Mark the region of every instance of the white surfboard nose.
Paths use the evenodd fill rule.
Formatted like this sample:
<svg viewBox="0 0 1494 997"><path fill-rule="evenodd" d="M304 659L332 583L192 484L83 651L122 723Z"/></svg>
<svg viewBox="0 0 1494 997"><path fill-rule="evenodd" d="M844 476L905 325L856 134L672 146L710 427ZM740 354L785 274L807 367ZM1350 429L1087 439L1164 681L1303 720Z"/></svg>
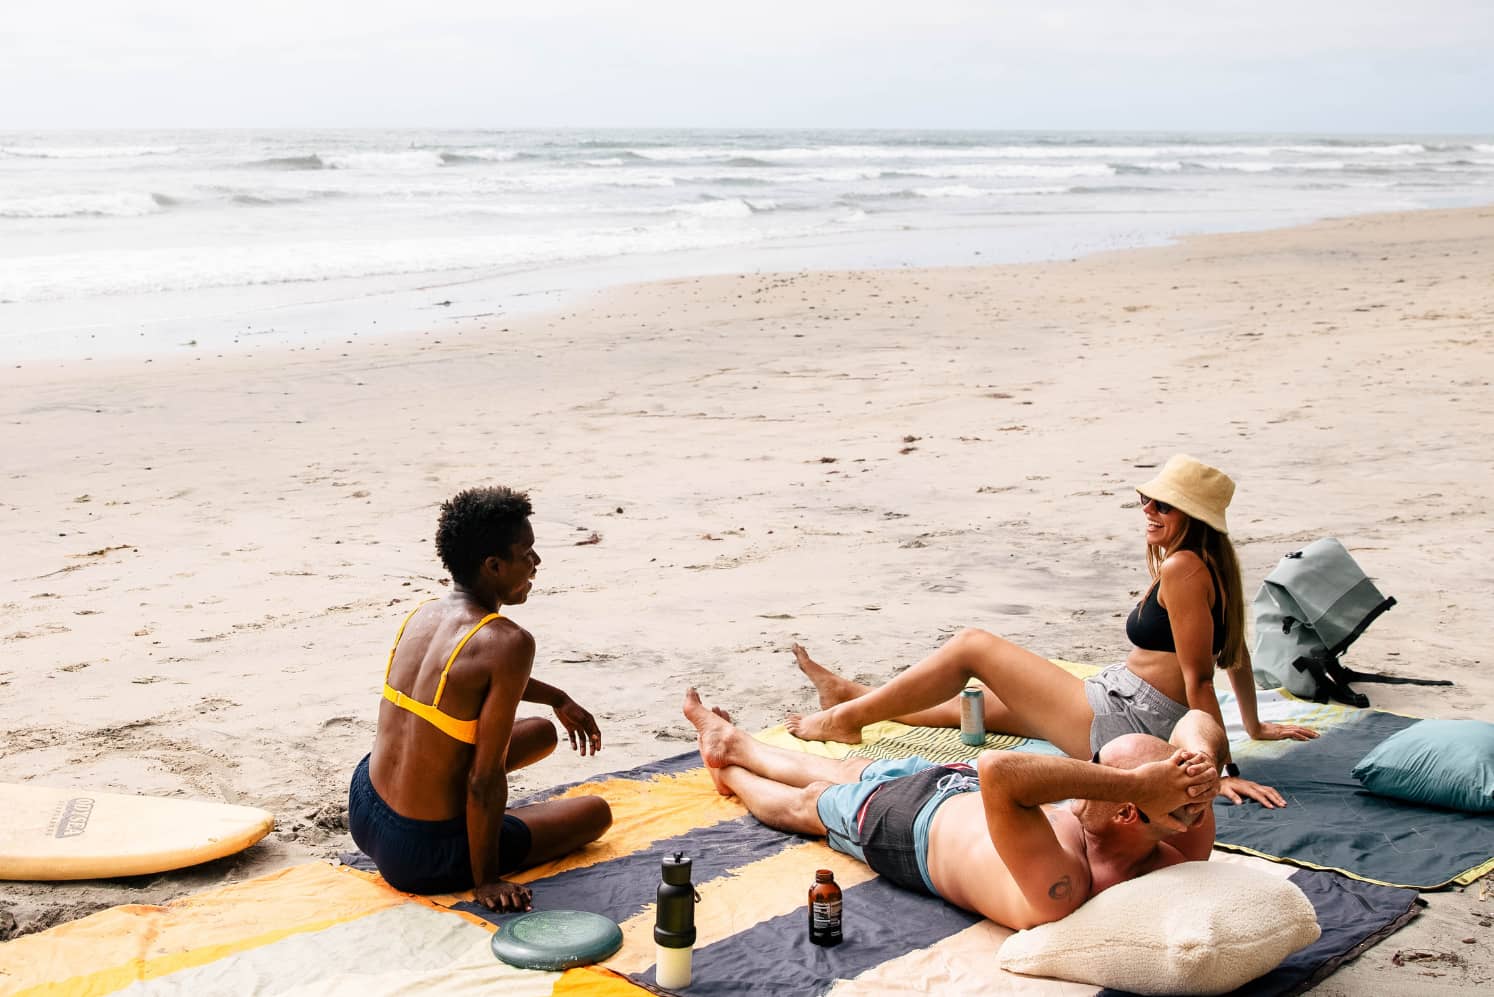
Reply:
<svg viewBox="0 0 1494 997"><path fill-rule="evenodd" d="M50 881L141 875L172 870L233 854L259 842L274 826L274 816L264 809L208 802L45 787L18 783L0 783L0 809L8 818L0 827L0 879Z"/></svg>

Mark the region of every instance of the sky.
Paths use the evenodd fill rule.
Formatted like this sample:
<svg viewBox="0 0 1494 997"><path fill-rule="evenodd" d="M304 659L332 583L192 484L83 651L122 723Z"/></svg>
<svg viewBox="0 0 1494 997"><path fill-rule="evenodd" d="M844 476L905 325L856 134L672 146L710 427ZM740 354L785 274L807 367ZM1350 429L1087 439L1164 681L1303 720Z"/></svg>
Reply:
<svg viewBox="0 0 1494 997"><path fill-rule="evenodd" d="M626 127L1018 129L1490 134L1494 129L1494 5L1490 0L1028 0L905 0L751 0L725 4L702 0L403 0L46 0L9 4L0 38L0 130L97 128Z"/></svg>

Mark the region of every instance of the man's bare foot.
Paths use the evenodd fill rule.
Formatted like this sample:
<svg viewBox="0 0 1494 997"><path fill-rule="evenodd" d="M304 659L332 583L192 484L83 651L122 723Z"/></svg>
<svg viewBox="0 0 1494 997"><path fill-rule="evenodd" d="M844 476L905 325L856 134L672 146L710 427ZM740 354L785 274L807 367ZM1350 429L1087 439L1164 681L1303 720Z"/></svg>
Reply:
<svg viewBox="0 0 1494 997"><path fill-rule="evenodd" d="M739 733L731 723L729 713L718 707L706 708L693 687L686 690L683 713L697 730L700 755L720 794L724 796L734 795L721 779L720 769L730 764L730 749Z"/></svg>
<svg viewBox="0 0 1494 997"><path fill-rule="evenodd" d="M825 710L866 693L870 688L837 675L810 658L802 645L793 642L792 650L799 668L815 687L819 697L821 710Z"/></svg>
<svg viewBox="0 0 1494 997"><path fill-rule="evenodd" d="M790 714L785 723L787 730L796 737L805 740L833 741L851 744L862 743L861 728L849 726L836 718L834 708L806 715Z"/></svg>

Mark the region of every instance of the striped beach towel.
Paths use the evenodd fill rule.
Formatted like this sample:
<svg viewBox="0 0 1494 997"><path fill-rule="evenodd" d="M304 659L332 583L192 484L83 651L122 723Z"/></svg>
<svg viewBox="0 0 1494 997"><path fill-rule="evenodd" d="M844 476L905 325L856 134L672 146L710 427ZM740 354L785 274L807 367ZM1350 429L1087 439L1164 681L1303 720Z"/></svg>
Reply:
<svg viewBox="0 0 1494 997"><path fill-rule="evenodd" d="M1095 987L998 971L995 955L1009 931L937 900L894 888L862 865L814 840L776 832L751 818L737 801L720 797L693 753L561 789L546 796L598 793L611 800L616 823L604 838L572 855L514 877L533 885L537 909L582 909L603 913L623 925L623 949L602 965L556 973L512 969L493 958L488 944L503 920L462 895L420 898L394 891L353 857L349 866L310 863L161 906L122 906L0 945L0 996L54 994L146 997L256 994L288 997L498 994L513 997L662 994L654 979L653 902L662 857L679 850L690 856L699 893L694 978L687 994L775 997L904 993L1090 995ZM1246 862L1293 879L1317 907L1324 936L1246 992L1265 995L1295 992L1410 918L1416 894L1241 856L1215 855L1216 860ZM808 943L805 896L818 868L833 869L844 890L845 943L832 950Z"/></svg>

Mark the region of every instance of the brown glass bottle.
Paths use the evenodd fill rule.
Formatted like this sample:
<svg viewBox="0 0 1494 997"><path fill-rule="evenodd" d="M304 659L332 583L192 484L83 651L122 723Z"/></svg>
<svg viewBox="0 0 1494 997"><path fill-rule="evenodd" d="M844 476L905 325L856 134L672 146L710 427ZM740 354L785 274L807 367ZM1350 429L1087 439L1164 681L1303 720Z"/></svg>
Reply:
<svg viewBox="0 0 1494 997"><path fill-rule="evenodd" d="M832 870L821 869L817 871L815 884L809 891L809 936L811 943L821 946L834 946L843 942L842 919L842 889L835 883Z"/></svg>

